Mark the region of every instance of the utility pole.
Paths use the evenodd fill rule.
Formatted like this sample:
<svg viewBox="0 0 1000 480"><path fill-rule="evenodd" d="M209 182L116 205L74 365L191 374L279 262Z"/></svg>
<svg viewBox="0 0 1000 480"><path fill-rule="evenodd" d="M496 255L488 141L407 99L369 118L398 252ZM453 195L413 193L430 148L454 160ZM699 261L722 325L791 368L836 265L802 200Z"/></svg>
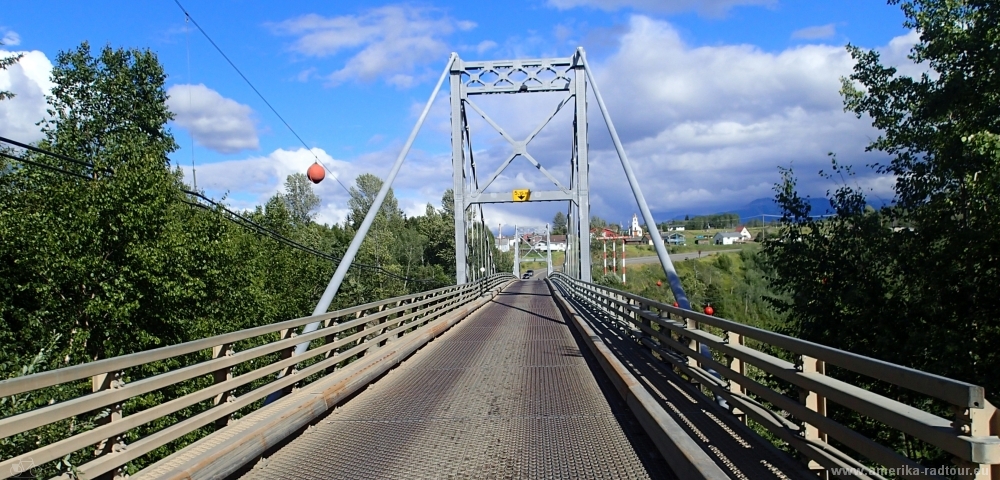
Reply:
<svg viewBox="0 0 1000 480"><path fill-rule="evenodd" d="M546 232L547 254L547 275L552 275L552 254L550 229L549 224L546 224Z"/></svg>

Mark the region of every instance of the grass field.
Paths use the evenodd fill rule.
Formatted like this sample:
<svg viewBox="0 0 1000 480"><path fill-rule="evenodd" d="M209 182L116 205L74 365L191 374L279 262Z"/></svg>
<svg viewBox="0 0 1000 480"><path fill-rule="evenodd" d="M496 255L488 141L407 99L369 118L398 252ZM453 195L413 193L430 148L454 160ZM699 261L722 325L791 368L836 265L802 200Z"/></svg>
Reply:
<svg viewBox="0 0 1000 480"><path fill-rule="evenodd" d="M733 231L729 229L711 229L709 230L690 230L682 232L677 232L684 234L686 239L686 245L667 245L669 253L682 253L699 251L708 252L718 250L730 250L736 248L744 248L754 244L752 241L744 244L724 245L715 245L711 243L715 233ZM650 245L626 245L626 257L656 256L654 247ZM753 238L756 238L758 234L762 231L762 227L748 228ZM696 237L703 236L708 243L695 244ZM777 227L768 227L769 232L776 231ZM609 243L608 248L608 255L611 256L611 246ZM602 251L597 253L602 255ZM620 243L618 247L620 250Z"/></svg>
<svg viewBox="0 0 1000 480"><path fill-rule="evenodd" d="M687 241L687 245L668 245L668 250L670 254L701 251L706 253L721 250L759 248L759 243L749 242L743 244L723 245L715 245L710 242L716 233L733 231L729 229L711 229L709 230L690 230L682 232L685 236ZM537 271L546 269L545 254L534 254L521 260L521 272L530 269ZM655 248L650 245L626 245L626 257L635 257L656 256ZM565 252L552 252L553 266L558 269L565 262ZM754 239L763 230L762 226L753 228L748 228ZM592 252L597 260L603 257L603 247L599 247L596 251ZM694 243L697 236L703 236L709 243L696 244ZM608 243L608 255L610 260L612 253L612 245ZM777 232L777 227L767 227L768 232ZM618 247L619 256L621 246L619 242Z"/></svg>

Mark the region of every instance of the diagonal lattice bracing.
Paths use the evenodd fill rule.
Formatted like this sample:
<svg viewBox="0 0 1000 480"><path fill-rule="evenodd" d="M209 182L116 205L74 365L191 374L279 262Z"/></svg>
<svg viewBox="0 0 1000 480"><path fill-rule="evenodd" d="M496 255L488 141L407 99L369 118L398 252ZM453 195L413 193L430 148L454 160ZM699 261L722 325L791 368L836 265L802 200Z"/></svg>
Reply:
<svg viewBox="0 0 1000 480"><path fill-rule="evenodd" d="M463 62L457 66L460 74L463 87L468 95L558 91L569 91L574 75L572 71L576 58L555 58L549 59L514 60Z"/></svg>
<svg viewBox="0 0 1000 480"><path fill-rule="evenodd" d="M571 219L570 225L576 230L568 232L567 249L567 268L578 278L589 279L589 186L586 147L586 77L581 49L573 57L545 59L482 61L469 62L456 58L451 67L452 147L455 212L464 212L476 204L551 201L568 202ZM469 98L483 94L520 94L537 92L566 92L550 114L542 120L534 130L522 140L515 139ZM572 123L573 147L570 156L571 172L569 185L557 179L529 152L527 146L570 101L574 104L574 119ZM467 163L474 166L471 151L467 159L464 151L465 139L470 133L465 115L467 106L475 111L510 144L512 151L496 170L483 182L476 176L475 168L467 169ZM557 188L549 190L508 192L485 192L519 155L523 157ZM469 248L456 248L456 281L463 284L470 277L471 267L465 253ZM455 214L455 246L466 245L470 242L466 215ZM471 170L472 178L467 175Z"/></svg>
<svg viewBox="0 0 1000 480"><path fill-rule="evenodd" d="M532 156L527 151L527 146L534 138L561 110L570 100L574 99L575 95L571 94L558 103L551 115L546 118L543 122L522 141L517 141L500 126L477 105L466 98L465 103L471 107L512 146L513 152L472 196L480 196L519 154L526 159L564 193L569 193L569 189L555 178Z"/></svg>

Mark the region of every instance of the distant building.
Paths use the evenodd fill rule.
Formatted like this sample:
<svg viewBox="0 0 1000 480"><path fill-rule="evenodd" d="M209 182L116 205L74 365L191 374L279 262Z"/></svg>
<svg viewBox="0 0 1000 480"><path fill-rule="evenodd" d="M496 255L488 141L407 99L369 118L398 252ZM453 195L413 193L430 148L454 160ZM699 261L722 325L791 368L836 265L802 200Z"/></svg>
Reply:
<svg viewBox="0 0 1000 480"><path fill-rule="evenodd" d="M601 239L619 239L624 237L615 231L608 228L599 229L592 229L591 232L592 237L595 237Z"/></svg>
<svg viewBox="0 0 1000 480"><path fill-rule="evenodd" d="M630 236L633 238L641 238L643 235L643 231L640 225L636 214L633 214L630 230Z"/></svg>
<svg viewBox="0 0 1000 480"><path fill-rule="evenodd" d="M686 245L686 240L685 235L677 233L673 233L665 236L666 243L672 245Z"/></svg>
<svg viewBox="0 0 1000 480"><path fill-rule="evenodd" d="M539 244L538 249L544 251L551 249L551 251L566 251L567 245L566 235L550 235L550 242L548 246L546 245L544 240Z"/></svg>
<svg viewBox="0 0 1000 480"><path fill-rule="evenodd" d="M748 229L743 225L739 225L741 226L737 226L734 232L740 234L744 241L748 241L752 240L752 236Z"/></svg>
<svg viewBox="0 0 1000 480"><path fill-rule="evenodd" d="M741 233L731 232L718 232L713 238L714 244L719 245L731 245L735 243L741 243L745 240Z"/></svg>
<svg viewBox="0 0 1000 480"><path fill-rule="evenodd" d="M669 226L668 229L668 231L676 231L678 232L685 231L685 227L683 226Z"/></svg>

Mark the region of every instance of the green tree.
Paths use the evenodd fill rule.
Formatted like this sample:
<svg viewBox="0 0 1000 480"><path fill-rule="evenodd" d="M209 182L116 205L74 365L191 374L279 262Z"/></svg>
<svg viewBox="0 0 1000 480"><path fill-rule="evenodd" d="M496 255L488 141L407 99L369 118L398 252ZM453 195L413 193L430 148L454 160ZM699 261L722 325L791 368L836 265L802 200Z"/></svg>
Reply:
<svg viewBox="0 0 1000 480"><path fill-rule="evenodd" d="M58 55L53 70L54 91L48 101L52 118L43 125L45 137L39 145L85 163L27 153L28 159L64 170L65 175L24 162L3 162L0 177L0 343L0 380L139 351L307 315L313 309L336 265L330 259L296 250L253 227L234 223L222 207L198 208L190 204L200 200L185 194L180 170L171 170L167 155L177 147L166 125L171 116L165 105L164 73L155 55L148 50L104 48L96 55L85 45ZM351 268L333 309L453 283L454 257L453 217L445 217L452 203L446 200L441 211L429 207L426 218L404 219L391 193L357 259L378 268ZM319 225L312 221L318 200L300 174L288 177L284 191L244 217L274 233L321 252L340 257L354 232L349 221L344 227ZM100 411L0 440L0 457L9 458L61 440L72 433L95 427ZM89 380L0 400L4 418L91 392ZM205 385L210 379L200 378L128 400L123 407L125 416L158 405ZM151 363L122 373L127 383L188 366L208 355L204 351L178 359ZM359 224L382 182L371 175L359 178L352 199L352 216ZM204 410L209 404L202 403L125 433L127 444ZM130 473L213 431L210 425L133 462L125 469ZM72 465L93 459L90 447L36 469L39 476L59 476ZM407 282L396 277L433 278L438 284ZM259 344L248 340L237 349L251 348Z"/></svg>
<svg viewBox="0 0 1000 480"><path fill-rule="evenodd" d="M357 177L355 185L350 188L350 192L348 222L350 226L356 230L361 224L367 214L384 182L378 177L372 174L362 174ZM398 226L402 219L402 212L400 211L392 190L390 189L384 200L382 205L376 216L376 221L388 222L389 225Z"/></svg>
<svg viewBox="0 0 1000 480"><path fill-rule="evenodd" d="M313 183L307 179L307 175L300 173L287 176L285 184L285 193L280 196L284 202L293 222L304 225L310 222L315 218L316 210L320 205L320 199L313 190Z"/></svg>
<svg viewBox="0 0 1000 480"><path fill-rule="evenodd" d="M23 54L18 54L10 56L4 58L0 58L0 70L5 70L11 66L17 63L23 56ZM0 90L0 101L10 99L16 95L13 92ZM0 46L4 45L3 42L0 42Z"/></svg>
<svg viewBox="0 0 1000 480"><path fill-rule="evenodd" d="M564 235L566 234L567 224L567 219L565 215L561 211L557 211L553 219L552 228L552 234Z"/></svg>
<svg viewBox="0 0 1000 480"><path fill-rule="evenodd" d="M0 353L0 375L4 378L143 350L244 327L260 316L249 290L231 287L248 283L233 241L233 227L216 215L180 203L180 173L169 169L166 155L176 147L165 125L171 116L164 105L163 72L155 55L148 51L105 48L96 58L85 43L77 49L57 55L52 77L55 87L49 100L51 119L43 124L43 147L92 163L93 167L42 155L31 155L33 162L47 163L72 174L64 175L28 164L13 163L10 171L0 176L0 340L5 346ZM36 432L11 437L0 442L4 458L61 439L69 432L92 426L91 418L81 417L81 423L60 422ZM81 382L23 397L6 415L89 392L89 384ZM124 380L129 382L185 365L170 360L128 370ZM122 407L127 414L149 406L153 396L132 399ZM172 421L168 418L127 434L130 442L149 428L161 428ZM159 398L172 398L190 384L158 391ZM41 467L39 474L56 474L55 465ZM66 461L76 463L89 456L79 452Z"/></svg>
<svg viewBox="0 0 1000 480"><path fill-rule="evenodd" d="M921 304L903 319L911 325L932 325L912 347L927 347L924 364L929 370L984 385L994 398L1000 391L1000 353L992 342L1000 333L1000 324L993 313L1000 304L996 293L1000 284L1000 240L991 232L1000 219L1000 111L994 100L1000 93L1000 59L994 54L1000 43L1000 5L984 1L958 2L939 0L898 1L907 19L904 26L920 31L920 40L913 48L909 57L932 72L912 79L881 63L878 52L848 47L857 63L850 78L844 80L843 91L846 108L860 117L868 116L882 133L868 147L891 155L890 163L878 166L878 172L896 176L896 207L882 209L883 225L914 225L914 231L904 229L894 235L880 235L890 247L899 249L896 279L903 280L900 293ZM855 202L852 206L854 217L873 215ZM957 343L968 346L959 350L949 347Z"/></svg>
<svg viewBox="0 0 1000 480"><path fill-rule="evenodd" d="M1000 43L1000 5L983 1L896 0L906 17L905 27L921 32L909 58L927 70L917 78L899 74L896 68L883 64L877 51L847 46L856 63L853 74L843 80L842 91L846 108L861 118L869 118L881 133L867 149L885 152L891 160L876 166L876 172L895 176L895 206L877 211L868 207L863 191L850 185L850 170L835 164L829 176L843 183L830 197L836 216L822 221L811 219L809 205L796 193L794 176L787 170L775 196L783 211L783 226L776 241L765 242L765 252L774 269L773 284L791 297L780 305L792 318L795 332L803 338L984 386L993 404L1000 389L1000 353L994 343L1000 335L1000 323L994 313L1000 305L996 292L1000 286L1000 240L992 233L1000 218L1000 117L995 99L1000 95L1000 57L994 55ZM942 453L923 448L905 436L891 435L863 420L834 412L832 416L928 464L948 461ZM904 402L923 402L918 396L852 376L852 380ZM912 226L896 232L892 226Z"/></svg>
<svg viewBox="0 0 1000 480"><path fill-rule="evenodd" d="M599 217L592 215L590 219L590 225L591 229L602 229L607 227L607 221Z"/></svg>

